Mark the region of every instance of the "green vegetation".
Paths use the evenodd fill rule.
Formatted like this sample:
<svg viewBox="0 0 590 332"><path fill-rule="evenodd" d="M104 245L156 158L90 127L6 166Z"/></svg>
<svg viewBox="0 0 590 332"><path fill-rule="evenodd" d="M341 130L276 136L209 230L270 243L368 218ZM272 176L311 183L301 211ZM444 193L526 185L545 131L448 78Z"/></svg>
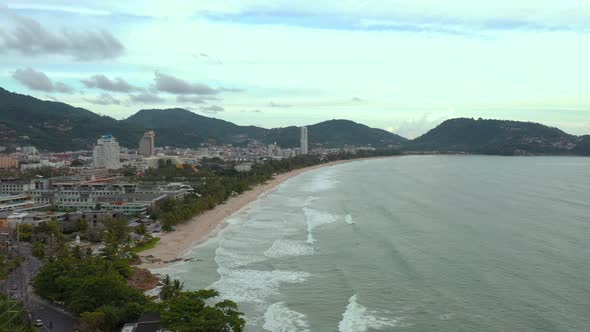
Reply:
<svg viewBox="0 0 590 332"><path fill-rule="evenodd" d="M180 292L173 297L161 303L160 310L163 326L168 329L175 331L190 332L212 331L227 332L238 332L243 331L245 324L245 320L241 317L243 314L239 312L237 306L234 302L226 300L218 302L213 305L207 304L220 295L216 290L199 290L201 291Z"/></svg>
<svg viewBox="0 0 590 332"><path fill-rule="evenodd" d="M157 132L159 145L165 145L183 147L197 147L202 143L245 145L250 140L256 140L268 144L276 141L284 147L294 147L299 145L299 132L297 127L282 128L270 130L253 126L239 126L230 122L202 116L184 109L142 110L127 119L120 121L93 113L88 110L53 101L43 101L29 96L13 93L0 88L0 144L6 146L30 144L42 149L53 151L70 151L90 148L103 133L112 133L122 145L127 147L136 146L145 129L152 129ZM345 144L369 144L376 147L385 147L406 142L403 138L383 130L374 129L348 121L337 120L310 126L310 140L312 144L319 143L329 146L341 146Z"/></svg>
<svg viewBox="0 0 590 332"><path fill-rule="evenodd" d="M23 306L22 302L12 299L7 298L4 294L0 294L0 332L12 332L16 331L21 332L25 332L34 331L31 326L28 320L27 313Z"/></svg>
<svg viewBox="0 0 590 332"><path fill-rule="evenodd" d="M172 280L169 275L166 275L164 279L162 279L161 284L161 288L159 294L161 300L166 301L178 296L184 287L184 283L177 279Z"/></svg>
<svg viewBox="0 0 590 332"><path fill-rule="evenodd" d="M459 118L446 121L404 147L408 150L419 150L449 152L463 152L479 154L504 155L510 155L526 153L537 154L570 154L579 153L575 150L568 150L567 144L577 144L577 138L556 128L548 127L537 123L510 121Z"/></svg>
<svg viewBox="0 0 590 332"><path fill-rule="evenodd" d="M23 258L19 256L12 257L1 254L0 255L0 280L1 280L5 279L8 275L9 274L20 265L23 260Z"/></svg>
<svg viewBox="0 0 590 332"><path fill-rule="evenodd" d="M90 249L66 248L64 237L53 222L43 226L46 233L44 239L51 238L51 245L35 243L33 249L37 257L44 257L45 263L33 281L33 286L37 294L50 301L61 304L70 312L79 316L77 327L81 331L116 331L123 323L134 321L144 312L159 311L164 318L164 327L173 327L178 331L230 331L219 326L238 327L232 331L240 331L243 326L236 304L230 301L223 301L211 307L203 302L210 299L210 294L217 294L213 291L183 292L180 281L168 278L163 281L162 301L157 303L151 298L144 295L142 291L129 286L128 280L132 273L130 263L137 257L130 245L130 231L126 221L114 219L107 222L102 236L105 246L100 255L92 255ZM155 245L158 239L147 239L143 244L144 248ZM169 317L186 317L183 322L174 321ZM191 325L199 320L199 325Z"/></svg>
<svg viewBox="0 0 590 332"><path fill-rule="evenodd" d="M577 144L575 148L575 151L577 155L588 156L590 156L590 135L586 135L579 138L579 142Z"/></svg>
<svg viewBox="0 0 590 332"><path fill-rule="evenodd" d="M154 248L159 241L160 241L160 237L153 237L153 238L139 242L136 246L132 248L132 252L137 254L137 253L150 249Z"/></svg>
<svg viewBox="0 0 590 332"><path fill-rule="evenodd" d="M34 244L33 242L32 255L35 257L39 259L43 259L45 257L46 245L41 242L35 242Z"/></svg>

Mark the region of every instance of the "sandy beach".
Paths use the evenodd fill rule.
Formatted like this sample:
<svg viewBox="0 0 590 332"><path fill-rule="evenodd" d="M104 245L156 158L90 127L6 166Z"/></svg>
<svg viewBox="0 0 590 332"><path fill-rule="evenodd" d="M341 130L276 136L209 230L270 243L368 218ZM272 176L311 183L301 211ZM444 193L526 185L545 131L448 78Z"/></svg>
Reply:
<svg viewBox="0 0 590 332"><path fill-rule="evenodd" d="M225 219L257 199L265 193L275 188L286 180L308 171L315 169L353 161L358 161L362 159L355 159L353 160L344 160L332 162L295 170L290 172L277 175L271 180L237 196L229 198L224 204L219 205L215 208L193 218L188 222L177 227L176 231L163 234L157 245L153 248L140 253L142 264L138 267L143 268L151 269L164 267L166 264L177 261L184 258L185 254L194 246L199 243L205 241L216 234L219 230L225 226Z"/></svg>

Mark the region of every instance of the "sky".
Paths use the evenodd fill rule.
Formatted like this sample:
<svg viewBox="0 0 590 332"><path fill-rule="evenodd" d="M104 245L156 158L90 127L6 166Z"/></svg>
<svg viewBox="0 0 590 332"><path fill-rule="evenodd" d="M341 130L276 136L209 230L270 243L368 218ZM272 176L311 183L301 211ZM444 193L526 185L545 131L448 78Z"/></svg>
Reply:
<svg viewBox="0 0 590 332"><path fill-rule="evenodd" d="M2 0L0 4L0 87L42 99L60 101L119 119L126 118L141 109L182 107L203 115L224 119L242 125L255 125L267 128L311 124L330 119L347 119L391 131L409 138L417 137L446 119L457 117L491 118L540 122L576 134L590 134L590 0L410 0L198 0L135 1L93 0Z"/></svg>

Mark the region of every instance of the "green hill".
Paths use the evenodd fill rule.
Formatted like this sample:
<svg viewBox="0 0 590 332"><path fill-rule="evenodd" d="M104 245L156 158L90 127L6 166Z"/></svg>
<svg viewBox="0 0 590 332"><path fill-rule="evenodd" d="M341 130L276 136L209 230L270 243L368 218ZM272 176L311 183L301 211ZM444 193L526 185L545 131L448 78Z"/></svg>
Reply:
<svg viewBox="0 0 590 332"><path fill-rule="evenodd" d="M371 146L380 148L391 147L400 147L409 141L407 139L387 131L373 128L347 120L331 120L308 126L309 137L309 141L312 146L320 144L325 147L341 147L346 145L367 146ZM300 127L289 126L289 127L271 129L266 136L265 141L270 142L277 142L278 145L286 147L294 147L299 146L300 136Z"/></svg>
<svg viewBox="0 0 590 332"><path fill-rule="evenodd" d="M574 147L579 140L576 136L570 135L556 128L545 126L537 123L499 120L491 120L458 118L448 120L421 136L412 141L406 148L412 150L425 150L447 152L462 152L488 154L509 155L529 153L536 154L571 154L575 152Z"/></svg>
<svg viewBox="0 0 590 332"><path fill-rule="evenodd" d="M578 139L578 143L574 149L574 151L577 155L590 156L590 135L585 135L587 136L582 136Z"/></svg>
<svg viewBox="0 0 590 332"><path fill-rule="evenodd" d="M141 110L127 119L119 121L107 116L102 116L85 109L73 107L63 103L40 100L29 96L13 93L0 88L0 145L13 146L28 144L33 145L43 150L58 151L89 149L102 134L109 133L113 134L122 146L136 147L144 130L155 130L157 137L156 141L158 146L198 147L202 143L246 145L249 141L268 144L276 142L285 147L299 147L300 131L298 127L268 129L252 126L240 126L223 120L202 116L181 108ZM309 144L330 147L341 147L345 145L369 145L377 147L399 146L408 140L386 131L372 128L347 120L332 120L309 126Z"/></svg>
<svg viewBox="0 0 590 332"><path fill-rule="evenodd" d="M158 146L168 146L194 147L202 143L206 142L218 144L244 144L250 139L256 139L264 136L267 131L266 129L253 126L240 126L223 120L202 116L187 110L178 108L172 109L159 109L141 110L127 119L120 121L123 125L140 131L151 129L156 131Z"/></svg>
<svg viewBox="0 0 590 332"><path fill-rule="evenodd" d="M131 144L131 137L137 136L137 133L132 133L113 118L96 114L85 109L73 107L64 103L40 100L29 96L13 93L0 88L0 141L1 145L20 144L31 144L41 149L54 150L73 150L86 148L92 145L101 134L111 133L118 138L123 145Z"/></svg>

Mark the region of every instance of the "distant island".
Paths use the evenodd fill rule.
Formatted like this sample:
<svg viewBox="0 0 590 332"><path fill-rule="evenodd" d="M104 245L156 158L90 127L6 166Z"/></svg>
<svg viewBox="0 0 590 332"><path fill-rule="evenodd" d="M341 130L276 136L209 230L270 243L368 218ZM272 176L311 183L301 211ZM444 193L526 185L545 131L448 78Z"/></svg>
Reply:
<svg viewBox="0 0 590 332"><path fill-rule="evenodd" d="M44 150L57 152L87 149L93 145L97 137L107 132L116 136L122 146L132 147L145 130L157 130L160 145L193 148L205 143L214 144L231 144L244 146L253 142L267 144L276 143L284 148L299 146L299 128L294 126L270 129L253 126L240 126L227 121L199 115L182 108L141 110L127 119L119 120L60 102L46 101L0 89L0 145L9 147L29 144ZM590 155L590 135L582 136L571 135L558 129L535 123L512 121L459 118L448 120L416 139L410 140L385 130L373 128L348 120L331 120L308 126L310 133L309 141L312 147L339 148L346 146L370 146L376 148L393 148L408 153L461 153L507 155Z"/></svg>

